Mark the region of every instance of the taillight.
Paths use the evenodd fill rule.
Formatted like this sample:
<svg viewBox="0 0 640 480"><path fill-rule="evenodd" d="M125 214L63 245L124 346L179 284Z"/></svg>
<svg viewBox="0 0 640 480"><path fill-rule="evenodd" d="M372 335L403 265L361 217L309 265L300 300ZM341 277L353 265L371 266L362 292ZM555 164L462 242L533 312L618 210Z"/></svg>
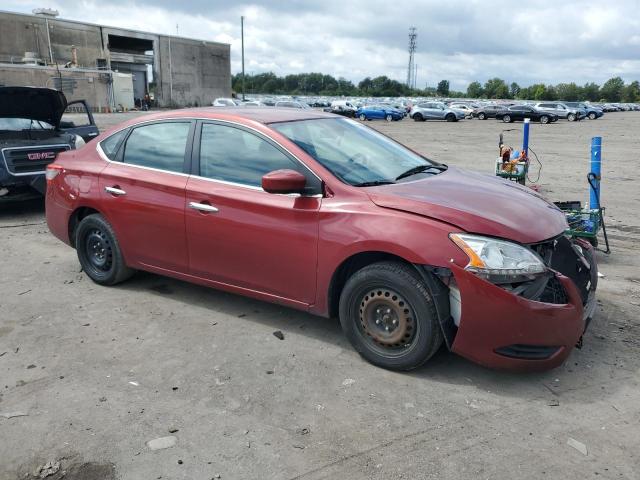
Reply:
<svg viewBox="0 0 640 480"><path fill-rule="evenodd" d="M60 173L63 171L63 167L59 165L55 164L51 164L47 166L45 176L46 176L46 180L49 182L53 181L58 175Z"/></svg>

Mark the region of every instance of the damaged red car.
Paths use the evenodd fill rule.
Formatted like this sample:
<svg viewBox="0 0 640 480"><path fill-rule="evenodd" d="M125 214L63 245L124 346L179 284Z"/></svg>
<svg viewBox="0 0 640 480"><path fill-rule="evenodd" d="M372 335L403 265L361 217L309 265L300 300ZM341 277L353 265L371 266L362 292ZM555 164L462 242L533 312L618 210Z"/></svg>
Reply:
<svg viewBox="0 0 640 480"><path fill-rule="evenodd" d="M443 344L453 352L485 366L515 370L549 369L562 363L580 340L594 311L597 268L592 246L563 236L567 223L562 212L535 192L514 183L435 162L352 120L312 110L234 107L166 112L142 117L108 131L82 149L62 153L47 169L46 216L51 233L75 249L85 273L97 284L114 285L143 270L308 311L316 315L338 317L349 341L366 360L384 368L408 370L426 363Z"/></svg>

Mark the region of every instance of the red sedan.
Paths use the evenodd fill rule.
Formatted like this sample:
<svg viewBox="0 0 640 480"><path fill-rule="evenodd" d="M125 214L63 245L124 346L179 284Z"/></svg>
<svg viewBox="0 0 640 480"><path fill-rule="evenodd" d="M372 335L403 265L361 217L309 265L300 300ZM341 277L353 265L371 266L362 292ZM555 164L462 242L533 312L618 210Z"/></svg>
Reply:
<svg viewBox="0 0 640 480"><path fill-rule="evenodd" d="M444 342L450 350L486 366L519 370L545 369L560 365L579 341L594 310L597 269L591 246L564 237L565 215L533 191L503 180L468 172L429 160L370 128L346 118L310 110L263 108L187 109L145 116L110 130L82 149L63 153L47 169L46 219L52 234L76 249L83 270L97 284L114 285L127 279L139 269L298 308L321 316L339 316L345 334L360 354L374 364L387 368L407 370L424 364Z"/></svg>

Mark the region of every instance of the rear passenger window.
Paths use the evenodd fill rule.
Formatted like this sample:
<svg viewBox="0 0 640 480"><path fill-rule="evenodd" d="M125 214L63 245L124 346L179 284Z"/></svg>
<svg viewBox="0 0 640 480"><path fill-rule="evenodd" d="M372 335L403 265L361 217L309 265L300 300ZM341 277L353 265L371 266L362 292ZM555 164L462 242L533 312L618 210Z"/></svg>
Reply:
<svg viewBox="0 0 640 480"><path fill-rule="evenodd" d="M202 127L200 153L200 175L209 178L252 186L261 186L262 176L272 171L282 169L293 169L304 173L299 165L270 143L256 135L240 129L223 125L204 123Z"/></svg>
<svg viewBox="0 0 640 480"><path fill-rule="evenodd" d="M123 159L124 163L159 169L174 172L183 172L185 156L185 152L191 124L187 122L164 122L160 123L147 125L135 128L127 139Z"/></svg>
<svg viewBox="0 0 640 480"><path fill-rule="evenodd" d="M111 160L115 160L120 146L127 133L126 129L112 135L106 139L100 142L100 146L105 155Z"/></svg>

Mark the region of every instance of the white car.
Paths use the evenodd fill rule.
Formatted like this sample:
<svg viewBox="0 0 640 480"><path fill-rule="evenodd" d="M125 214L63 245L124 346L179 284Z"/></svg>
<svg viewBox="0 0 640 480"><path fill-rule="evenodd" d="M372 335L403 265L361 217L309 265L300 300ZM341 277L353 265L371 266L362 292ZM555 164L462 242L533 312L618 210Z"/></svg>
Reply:
<svg viewBox="0 0 640 480"><path fill-rule="evenodd" d="M474 109L470 106L466 104L458 103L453 103L449 104L449 109L458 110L464 112L466 117L472 117Z"/></svg>
<svg viewBox="0 0 640 480"><path fill-rule="evenodd" d="M238 106L242 103L232 98L216 98L212 103L212 105L217 107L228 106Z"/></svg>

